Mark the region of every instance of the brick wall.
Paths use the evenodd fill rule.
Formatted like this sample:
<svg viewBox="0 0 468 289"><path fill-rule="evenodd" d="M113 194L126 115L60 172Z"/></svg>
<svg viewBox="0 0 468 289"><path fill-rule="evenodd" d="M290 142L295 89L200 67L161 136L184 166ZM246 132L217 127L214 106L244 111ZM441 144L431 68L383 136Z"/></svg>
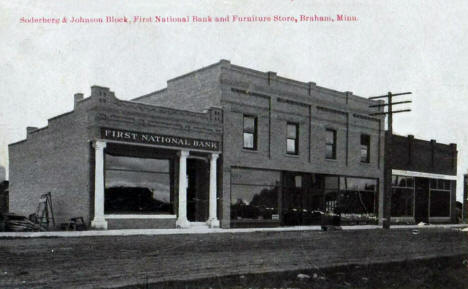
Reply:
<svg viewBox="0 0 468 289"><path fill-rule="evenodd" d="M222 158L223 168L221 173L222 183L222 226L229 227L230 213L230 169L235 166L255 168L287 170L375 178L379 179L379 192L383 191L383 149L384 145L383 118L368 117L371 102L350 92L341 92L317 86L314 82L305 83L280 77L274 72L265 73L242 67L232 65L227 61L223 60L215 64L170 80L167 88L138 98L133 101L157 105L161 105L183 109L199 111L211 106L223 106L223 153ZM254 152L242 150L242 114L256 115L258 119L258 150ZM285 153L286 141L285 134L287 121L299 123L299 153L296 157ZM325 160L325 128L337 129L337 160ZM360 163L360 137L362 133L371 135L370 157L370 163Z"/></svg>
<svg viewBox="0 0 468 289"><path fill-rule="evenodd" d="M167 82L167 88L135 99L133 101L149 104L193 111L203 111L211 107L220 105L220 86L219 81L220 69L218 63L206 67L195 71L172 79Z"/></svg>
<svg viewBox="0 0 468 289"><path fill-rule="evenodd" d="M369 101L347 93L343 93L319 87L312 83L303 83L278 77L275 73L264 73L224 63L222 69L221 82L223 86L222 104L224 112L223 165L223 226L229 226L230 214L230 171L232 167L242 167L317 173L374 178L379 179L380 191L382 191L383 165L383 151L384 139L382 118L369 117ZM257 151L243 150L243 114L257 116L258 140ZM286 155L286 128L287 122L299 123L299 155ZM337 160L326 160L325 155L325 134L327 128L335 129L337 133ZM367 134L371 136L370 155L370 163L361 163L360 158L360 134Z"/></svg>
<svg viewBox="0 0 468 289"><path fill-rule="evenodd" d="M52 192L52 203L57 223L65 222L71 217L83 216L87 222L90 216L89 175L89 164L90 146L86 127L87 115L84 110L80 109L54 118L49 120L48 126L42 129L32 130L27 134L27 139L23 141L9 146L10 180L10 194L9 203L11 212L27 216L35 211L38 205L40 195L48 192Z"/></svg>
<svg viewBox="0 0 468 289"><path fill-rule="evenodd" d="M411 135L407 137L397 135L393 135L392 141L393 147L392 169L416 171L439 174L453 175L457 175L457 148L456 144L451 144L449 145L438 143L434 140L428 141L416 139Z"/></svg>

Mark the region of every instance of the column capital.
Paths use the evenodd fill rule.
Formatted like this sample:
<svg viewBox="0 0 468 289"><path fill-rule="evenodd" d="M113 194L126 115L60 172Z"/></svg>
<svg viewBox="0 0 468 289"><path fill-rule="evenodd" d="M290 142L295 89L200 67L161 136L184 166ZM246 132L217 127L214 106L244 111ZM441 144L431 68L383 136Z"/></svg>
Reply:
<svg viewBox="0 0 468 289"><path fill-rule="evenodd" d="M96 140L94 143L94 148L97 149L102 149L106 148L107 143L103 141Z"/></svg>
<svg viewBox="0 0 468 289"><path fill-rule="evenodd" d="M180 151L176 154L180 157L184 157L184 158L188 157L189 153L190 152L186 150L182 150Z"/></svg>
<svg viewBox="0 0 468 289"><path fill-rule="evenodd" d="M217 160L219 156L219 153L211 153L210 155L210 159L213 160Z"/></svg>

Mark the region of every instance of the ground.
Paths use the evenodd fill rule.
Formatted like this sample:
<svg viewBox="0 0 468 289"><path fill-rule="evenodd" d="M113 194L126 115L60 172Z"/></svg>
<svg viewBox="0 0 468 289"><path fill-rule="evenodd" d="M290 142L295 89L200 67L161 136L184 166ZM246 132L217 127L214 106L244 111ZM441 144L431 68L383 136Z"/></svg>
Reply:
<svg viewBox="0 0 468 289"><path fill-rule="evenodd" d="M318 289L335 289L339 288L358 289L378 288L383 289L420 289L424 288L443 289L459 289L468 288L468 259L462 255L457 257L422 260L373 265L353 265L322 269L303 270L290 272L241 275L180 282L167 282L152 284L145 283L137 286L129 286L120 289L135 289L152 288L165 289L188 288L212 288L239 289L243 288L268 289L276 288L301 289L313 288Z"/></svg>
<svg viewBox="0 0 468 289"><path fill-rule="evenodd" d="M183 235L123 236L60 238L0 239L0 288L108 288L154 284L169 281L182 281L209 278L221 282L227 276L244 276L243 280L263 280L258 278L249 279L250 274L275 273L262 279L271 280L290 280L292 288L311 288L307 282L322 282L324 277L328 280L336 279L319 273L315 278L311 269L320 270L334 266L367 266L374 263L400 262L422 258L426 259L468 255L468 234L457 229L412 229L390 230L375 229L373 230L335 231L324 232L316 231L199 234ZM381 276L376 280L391 280L391 276L380 275L376 270L369 277L358 275L350 280L366 278L373 281L374 276ZM233 282L215 288L243 288L230 286L250 286L249 282L237 284ZM460 275L461 267L455 267L440 276ZM296 276L303 271L312 278L305 278L298 286ZM429 265L430 270L438 274L445 268ZM418 275L404 268L403 272L408 278ZM346 281L350 284L348 288L377 288L373 287L356 287L361 285ZM274 288L267 285L252 283L252 286ZM420 276L426 276L424 268ZM451 284L439 278L443 284ZM274 282L275 287L284 285ZM325 286L316 288L338 288ZM160 285L150 285L156 288Z"/></svg>

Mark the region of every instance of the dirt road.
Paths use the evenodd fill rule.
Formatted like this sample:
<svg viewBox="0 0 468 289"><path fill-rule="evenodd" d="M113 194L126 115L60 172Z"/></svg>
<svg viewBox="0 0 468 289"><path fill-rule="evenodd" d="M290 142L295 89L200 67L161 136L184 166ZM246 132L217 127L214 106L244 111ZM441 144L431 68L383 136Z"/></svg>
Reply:
<svg viewBox="0 0 468 289"><path fill-rule="evenodd" d="M12 239L0 239L0 288L105 288L173 280L184 280L240 274L288 271L311 268L322 268L337 265L398 261L413 259L468 254L468 233L452 229L422 229L416 230L382 230L284 232L230 233L214 234L105 237L56 238Z"/></svg>

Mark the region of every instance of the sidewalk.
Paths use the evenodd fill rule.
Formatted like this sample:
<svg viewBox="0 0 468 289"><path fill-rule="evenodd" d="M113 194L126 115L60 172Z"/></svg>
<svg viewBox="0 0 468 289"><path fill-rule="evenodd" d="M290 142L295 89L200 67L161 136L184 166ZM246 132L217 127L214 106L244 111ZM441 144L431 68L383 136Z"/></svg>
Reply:
<svg viewBox="0 0 468 289"><path fill-rule="evenodd" d="M258 228L247 228L225 229L218 228L214 229L197 227L185 229L132 229L110 230L67 231L28 232L0 232L0 238L24 238L47 237L84 237L107 236L124 236L147 235L174 235L197 234L241 233L264 232L283 232L306 231L321 231L321 226L296 226L292 227ZM457 228L467 228L468 224L432 224L423 226L413 225L395 225L391 226L391 229L427 229L442 228L446 229ZM354 226L341 226L342 230L350 231L357 230L377 230L383 227L376 225L356 225Z"/></svg>

